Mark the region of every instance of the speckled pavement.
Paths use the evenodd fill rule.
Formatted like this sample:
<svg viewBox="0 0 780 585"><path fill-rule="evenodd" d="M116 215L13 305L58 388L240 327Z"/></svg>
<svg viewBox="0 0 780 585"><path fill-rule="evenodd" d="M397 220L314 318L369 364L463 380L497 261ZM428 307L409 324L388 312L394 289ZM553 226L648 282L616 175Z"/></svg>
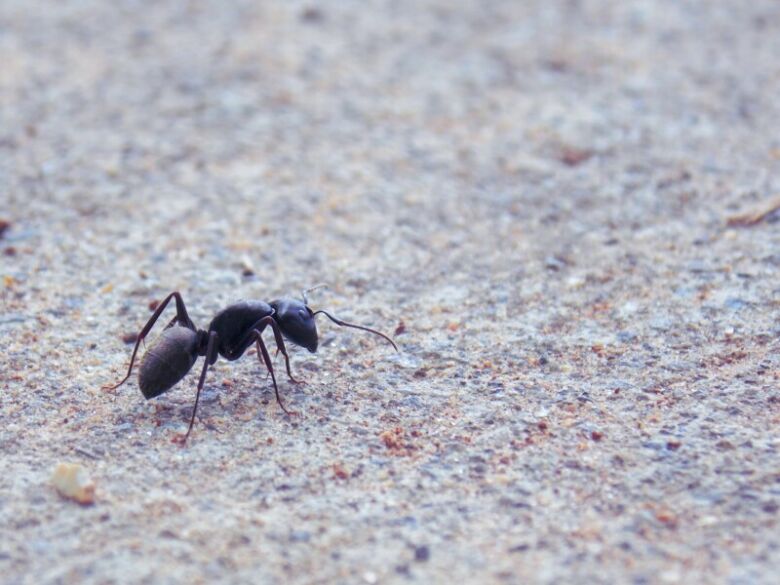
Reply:
<svg viewBox="0 0 780 585"><path fill-rule="evenodd" d="M4 2L0 4L0 581L4 584L105 583L771 583L780 570L779 231L773 203L780 192L780 7L776 2L636 1L357 2ZM321 320L319 352L292 351L293 372L308 383L295 387L279 370L280 390L296 417L283 414L256 354L217 363L208 376L193 436L184 448L174 442L189 422L199 366L169 393L147 403L134 377L113 394L100 388L121 378L152 303L179 289L195 322L203 328L220 308L242 297L269 300L322 282L330 286L310 293L310 305L393 335L399 354L378 338ZM57 494L50 476L59 462L81 463L97 486L94 505L84 507Z"/></svg>

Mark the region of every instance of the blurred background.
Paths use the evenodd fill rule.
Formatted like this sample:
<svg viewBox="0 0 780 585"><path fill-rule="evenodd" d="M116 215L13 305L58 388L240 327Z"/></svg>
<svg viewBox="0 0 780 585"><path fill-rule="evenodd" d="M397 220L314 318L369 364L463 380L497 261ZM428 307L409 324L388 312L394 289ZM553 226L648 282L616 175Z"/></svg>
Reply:
<svg viewBox="0 0 780 585"><path fill-rule="evenodd" d="M53 3L3 0L0 9L0 332L4 340L0 363L0 569L13 582L442 582L769 582L778 565L776 430L778 218L772 203L780 192L780 70L780 6L769 0L748 3L664 0L229 2L66 1ZM330 288L311 293L311 305L393 334L402 351L396 357L372 337L322 324L320 353L293 352L293 367L310 385L280 389L300 419L287 419L277 407L255 356L211 371L192 440L184 451L169 440L186 427L194 394L194 375L156 401L144 403L133 379L114 396L98 389L118 378L154 302L179 289L196 324L204 328L217 310L241 297L268 300L323 282ZM48 481L60 461L80 461L97 483L97 502L86 509L59 498Z"/></svg>

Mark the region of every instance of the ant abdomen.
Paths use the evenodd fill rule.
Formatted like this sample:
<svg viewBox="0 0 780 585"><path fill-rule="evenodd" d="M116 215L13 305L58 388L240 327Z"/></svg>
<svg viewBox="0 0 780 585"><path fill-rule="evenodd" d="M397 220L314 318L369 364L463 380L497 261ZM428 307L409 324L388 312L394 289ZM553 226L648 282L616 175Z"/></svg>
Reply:
<svg viewBox="0 0 780 585"><path fill-rule="evenodd" d="M164 330L161 334L149 348L141 361L139 373L139 387L146 399L154 398L164 393L176 384L190 371L198 356L198 336L196 332L186 327L176 325Z"/></svg>

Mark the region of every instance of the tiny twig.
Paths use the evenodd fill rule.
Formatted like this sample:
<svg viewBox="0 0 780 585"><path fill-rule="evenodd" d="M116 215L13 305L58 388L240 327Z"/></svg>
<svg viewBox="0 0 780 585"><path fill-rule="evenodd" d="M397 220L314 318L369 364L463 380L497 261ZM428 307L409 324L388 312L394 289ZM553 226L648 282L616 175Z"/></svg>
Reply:
<svg viewBox="0 0 780 585"><path fill-rule="evenodd" d="M87 457L95 460L99 460L101 456L92 451L85 448L77 446L73 448L74 452L81 454Z"/></svg>
<svg viewBox="0 0 780 585"><path fill-rule="evenodd" d="M730 217L727 222L728 227L747 227L755 225L763 220L773 213L780 209L780 195L776 195L761 207L751 212Z"/></svg>

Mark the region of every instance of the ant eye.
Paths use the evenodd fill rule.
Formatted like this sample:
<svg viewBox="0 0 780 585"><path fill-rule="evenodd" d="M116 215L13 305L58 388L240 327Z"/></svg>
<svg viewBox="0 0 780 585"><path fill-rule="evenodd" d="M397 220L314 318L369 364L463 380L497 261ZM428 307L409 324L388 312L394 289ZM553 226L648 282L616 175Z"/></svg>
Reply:
<svg viewBox="0 0 780 585"><path fill-rule="evenodd" d="M302 309L301 308L298 312L298 316L303 320L305 320L308 316L307 312Z"/></svg>

